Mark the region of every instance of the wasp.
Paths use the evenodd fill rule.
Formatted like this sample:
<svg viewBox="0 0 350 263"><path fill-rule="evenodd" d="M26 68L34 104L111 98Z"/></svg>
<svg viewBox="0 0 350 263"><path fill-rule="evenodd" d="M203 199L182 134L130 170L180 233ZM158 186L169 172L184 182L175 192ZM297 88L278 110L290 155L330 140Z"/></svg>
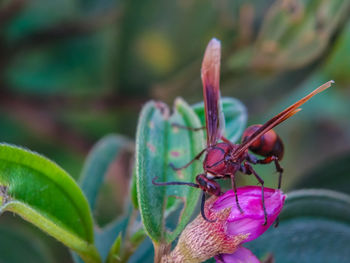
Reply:
<svg viewBox="0 0 350 263"><path fill-rule="evenodd" d="M205 199L205 193L217 196L222 195L220 184L215 180L223 178L230 178L235 197L237 207L241 213L244 213L239 204L235 180L236 173L240 171L245 174L254 175L262 187L262 207L265 218L265 225L267 221L267 216L264 198L264 181L254 170L253 165L274 163L276 169L279 174L278 188L281 187L283 169L280 164L284 154L284 148L282 140L273 129L273 128L286 120L301 110L299 107L315 95L329 88L335 81L329 81L316 89L275 116L262 125L252 125L245 130L240 144L233 143L223 136L224 126L224 118L221 107L219 83L220 77L221 44L218 40L214 38L209 43L206 49L203 60L201 70L201 76L203 87L203 93L204 97L207 146L195 158L185 165L181 167L176 167L172 166L174 170L184 169L200 158L204 154L203 168L204 172L195 177L196 183L184 182L156 182L157 177L152 180L155 185L186 185L198 188L202 190L201 208L201 214L205 220L210 221L205 215L204 211ZM263 156L260 160L255 155Z"/></svg>

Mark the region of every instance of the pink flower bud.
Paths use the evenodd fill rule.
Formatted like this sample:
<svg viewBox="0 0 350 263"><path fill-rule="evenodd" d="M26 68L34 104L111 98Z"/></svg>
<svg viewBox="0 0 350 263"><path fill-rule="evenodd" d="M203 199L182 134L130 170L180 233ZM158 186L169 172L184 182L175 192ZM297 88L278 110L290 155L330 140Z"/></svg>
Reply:
<svg viewBox="0 0 350 263"><path fill-rule="evenodd" d="M162 262L193 262L191 263L201 262L215 256L222 262L239 262L240 257L257 258L248 250L241 247L241 244L252 240L263 234L276 219L284 204L285 196L282 191L268 188L264 188L265 205L267 213L267 224L264 225L264 214L261 200L262 196L261 187L255 186L237 188L239 203L244 213L242 214L237 207L234 193L231 189L219 197L214 196L207 200L205 206L205 213L207 218L211 220L217 220L214 222L208 222L200 215L185 228L179 238L178 244L172 252L162 258Z"/></svg>
<svg viewBox="0 0 350 263"><path fill-rule="evenodd" d="M236 189L240 206L244 212L243 215L237 207L233 190L228 191L214 202L210 210L215 213L227 208L231 208L230 214L227 219L226 231L227 235L232 236L248 234L248 238L244 242L252 241L258 237L266 231L276 219L280 212L283 206L285 198L285 195L279 190L268 188L264 188L265 205L267 214L267 224L264 225L264 213L261 198L262 196L261 187L253 186L249 186Z"/></svg>
<svg viewBox="0 0 350 263"><path fill-rule="evenodd" d="M252 252L248 249L243 247L239 247L233 254L221 254L217 256L215 256L216 263L260 263L260 262Z"/></svg>

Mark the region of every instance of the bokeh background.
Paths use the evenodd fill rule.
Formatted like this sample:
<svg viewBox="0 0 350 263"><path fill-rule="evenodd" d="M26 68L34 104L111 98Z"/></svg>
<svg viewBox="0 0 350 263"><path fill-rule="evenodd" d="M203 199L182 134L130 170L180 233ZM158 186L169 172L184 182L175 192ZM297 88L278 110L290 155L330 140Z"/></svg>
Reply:
<svg viewBox="0 0 350 263"><path fill-rule="evenodd" d="M86 157L92 146L102 137L111 133L121 134L133 140L140 110L143 104L150 99L162 100L170 105L179 95L192 104L202 100L202 90L200 78L200 66L205 47L212 36L220 39L223 47L221 85L222 96L238 97L248 109L248 124L262 123L326 81L333 79L337 83L332 88L314 98L304 106L302 112L276 128L285 143L283 190L287 191L299 188L323 187L350 193L350 102L350 0L215 0L83 0L1 0L0 8L0 141L20 145L43 154L56 162L78 180ZM71 262L69 252L58 243L11 214L0 216L0 262L30 262ZM104 225L120 214L125 203L132 164L132 147L109 169L111 183L107 183L100 198L99 224ZM270 187L277 185L277 176L272 165L256 168ZM239 184L257 184L253 178L239 176ZM18 245L25 248L23 253L15 253Z"/></svg>

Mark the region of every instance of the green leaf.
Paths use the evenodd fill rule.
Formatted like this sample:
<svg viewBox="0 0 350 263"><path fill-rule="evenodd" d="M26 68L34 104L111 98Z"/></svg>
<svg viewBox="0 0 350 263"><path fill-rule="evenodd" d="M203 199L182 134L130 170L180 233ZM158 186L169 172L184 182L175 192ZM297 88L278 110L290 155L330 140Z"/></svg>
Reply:
<svg viewBox="0 0 350 263"><path fill-rule="evenodd" d="M57 239L76 252L87 262L100 262L100 258L93 244L93 232L92 219L87 200L74 180L62 169L54 163L43 157L37 154L21 148L4 144L0 144L0 180L2 201L0 209L0 213L10 211L19 214L21 217L30 222Z"/></svg>
<svg viewBox="0 0 350 263"><path fill-rule="evenodd" d="M196 162L186 169L176 173L171 168L168 164L172 163L176 166L180 166L185 164L191 160L194 156L204 149L204 135L202 130L196 132L185 129L181 129L171 126L172 122L189 127L200 127L200 121L191 108L182 99L176 99L174 109L174 114L170 116L168 107L162 103L152 101L146 104L143 109L139 120L136 141L136 169L138 201L142 220L147 233L153 241L157 243L161 242L170 243L175 239L189 221L197 202L200 191L194 188L186 186L155 186L152 182L153 178L158 177L157 181L162 182L177 181L194 182L195 176L202 171L202 166L201 162ZM181 205L183 205L183 210L179 219L179 223L171 233L165 229L165 217L172 211L176 210Z"/></svg>
<svg viewBox="0 0 350 263"><path fill-rule="evenodd" d="M94 209L97 197L99 190L104 182L105 176L109 167L121 152L126 149L130 149L132 145L131 141L126 138L122 136L116 135L108 135L97 142L89 154L85 163L83 169L80 182L81 187L88 200L90 207Z"/></svg>
<svg viewBox="0 0 350 263"><path fill-rule="evenodd" d="M97 248L100 253L102 258L106 259L109 253L110 249L113 249L113 245L116 241L116 238L118 238L118 235L125 235L124 231L125 231L128 225L129 221L129 217L130 215L129 214L112 223L108 226L103 229L96 229L95 233L96 239L95 243Z"/></svg>
<svg viewBox="0 0 350 263"><path fill-rule="evenodd" d="M108 135L97 142L89 154L83 168L80 183L81 187L87 198L91 209L94 210L96 205L97 198L102 185L104 184L106 174L110 166L124 150L131 150L133 145L129 139L119 135ZM126 228L128 221L128 215L120 220L114 222L102 229L96 227L95 234L95 243L102 258L106 258L109 250L119 233Z"/></svg>
<svg viewBox="0 0 350 263"><path fill-rule="evenodd" d="M224 136L232 142L237 142L246 127L247 118L247 114L245 106L238 100L234 98L225 97L221 99L222 107L225 119L225 127ZM192 106L193 109L201 121L202 126L205 126L205 117L204 102L200 102Z"/></svg>
<svg viewBox="0 0 350 263"><path fill-rule="evenodd" d="M271 228L263 235L252 242L246 244L259 258L263 258L267 254L271 252L274 255L276 262L292 263L296 261L300 263L313 262L323 263L330 262L344 263L349 261L350 255L350 251L348 248L348 242L350 239L350 196L328 190L300 190L289 193L286 202L280 217L280 225L276 228Z"/></svg>
<svg viewBox="0 0 350 263"><path fill-rule="evenodd" d="M108 261L115 262L126 262L133 252L140 244L144 240L146 236L145 232L140 221L135 222L138 215L138 211L132 209L131 205L129 213L117 221L113 223L101 230L96 230L95 234L96 236L96 245L103 259Z"/></svg>
<svg viewBox="0 0 350 263"><path fill-rule="evenodd" d="M121 247L122 237L120 233L117 238L113 244L107 258L107 263L115 263L120 262L120 249Z"/></svg>
<svg viewBox="0 0 350 263"><path fill-rule="evenodd" d="M135 209L139 209L138 203L137 190L137 182L136 173L136 169L133 170L133 175L132 177L130 193L131 197L131 201Z"/></svg>
<svg viewBox="0 0 350 263"><path fill-rule="evenodd" d="M349 2L344 0L324 1L307 1L303 0L292 4L287 4L277 1L275 3L266 14L259 36L256 42L252 64L257 67L266 70L266 68L272 68L276 70L293 69L303 66L313 61L321 55L327 47L330 40L341 24L341 22L348 14ZM308 41L303 41L307 37Z"/></svg>
<svg viewBox="0 0 350 263"><path fill-rule="evenodd" d="M138 244L139 246L141 242L143 242L146 236L145 230L142 228L139 229L139 230L134 233L133 234L130 238L130 242L134 247L138 247Z"/></svg>
<svg viewBox="0 0 350 263"><path fill-rule="evenodd" d="M347 86L349 82L349 75L346 69L349 68L350 64L349 60L344 59L344 56L348 56L350 52L348 48L350 44L350 21L348 21L341 33L332 47L331 51L324 64L321 68L321 73L326 79L328 78L335 79L337 83L343 86Z"/></svg>

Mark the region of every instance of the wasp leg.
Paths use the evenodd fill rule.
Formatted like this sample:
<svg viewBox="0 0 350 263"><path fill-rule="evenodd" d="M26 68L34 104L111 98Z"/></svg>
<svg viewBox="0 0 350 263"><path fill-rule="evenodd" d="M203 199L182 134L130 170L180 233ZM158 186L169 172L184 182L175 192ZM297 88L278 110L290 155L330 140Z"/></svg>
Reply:
<svg viewBox="0 0 350 263"><path fill-rule="evenodd" d="M274 156L270 156L265 158L266 159L258 159L254 156L250 154L249 154L247 158L247 161L253 164L268 164L272 162L274 162L276 169L276 170L279 174L278 185L278 189L282 188L281 187L282 181L282 175L284 170L280 165L278 157Z"/></svg>
<svg viewBox="0 0 350 263"><path fill-rule="evenodd" d="M198 154L196 155L194 159L193 159L188 163L185 165L181 167L175 167L173 163L170 163L171 168L176 171L184 169L191 165L194 161L199 160L200 158L203 154L208 148L215 149L217 149L224 153L226 152L222 149L222 148L214 146L211 146L204 149ZM210 166L207 167L210 168L211 168L225 161L223 160L222 160Z"/></svg>
<svg viewBox="0 0 350 263"><path fill-rule="evenodd" d="M186 185L191 187L200 188L198 184L187 182L157 182L155 181L159 178L157 176L152 179L152 184L155 185L159 186L176 185Z"/></svg>
<svg viewBox="0 0 350 263"><path fill-rule="evenodd" d="M201 214L204 220L205 220L212 223L213 222L217 221L216 220L212 220L208 219L205 215L205 193L203 190L202 194L201 203Z"/></svg>
<svg viewBox="0 0 350 263"><path fill-rule="evenodd" d="M261 185L262 187L262 203L264 214L264 218L265 220L264 225L268 224L267 223L267 214L265 205L264 194L264 182L262 178L257 174L253 168L248 162L244 162L244 166L241 166L241 171L249 175L252 174L254 175Z"/></svg>
<svg viewBox="0 0 350 263"><path fill-rule="evenodd" d="M270 164L273 160L276 168L276 170L279 174L278 185L278 189L282 188L281 187L282 179L283 170L284 171L279 162L278 157L274 156L267 157L264 159L258 160L254 155L248 154L247 161L254 164ZM279 217L277 217L275 221L274 226L275 228L278 227L279 223Z"/></svg>
<svg viewBox="0 0 350 263"><path fill-rule="evenodd" d="M282 175L284 170L281 166L277 157L274 160L275 165L276 169L276 170L279 174L278 189L281 189L282 179Z"/></svg>
<svg viewBox="0 0 350 263"><path fill-rule="evenodd" d="M174 127L187 130L193 131L197 132L196 131L204 130L206 128L205 126L203 127L193 128L195 127L190 127L183 125L175 123L170 124L173 126L171 127Z"/></svg>
<svg viewBox="0 0 350 263"><path fill-rule="evenodd" d="M278 187L279 190L281 188L282 178L282 174L284 170L283 169L279 163L278 157L274 156L271 156L264 159L260 160L258 160L259 165L260 164L267 164L272 162L273 161L275 165L276 169L276 170L279 174Z"/></svg>
<svg viewBox="0 0 350 263"><path fill-rule="evenodd" d="M232 187L234 191L236 203L237 207L242 215L244 212L242 208L240 206L238 198L237 189L234 175L232 174L230 175Z"/></svg>
<svg viewBox="0 0 350 263"><path fill-rule="evenodd" d="M281 166L279 162L278 157L274 156L270 157L272 158L275 164L276 170L279 174L278 185L278 189L281 189L282 179L282 175L284 170ZM279 216L278 216L275 221L274 226L276 228L278 227L279 223Z"/></svg>
<svg viewBox="0 0 350 263"><path fill-rule="evenodd" d="M191 160L190 162L183 166L179 167L175 167L173 163L171 163L169 164L171 168L175 171L178 171L186 168L191 165L194 161L199 160L200 158L207 149L206 147L205 149L204 149Z"/></svg>
<svg viewBox="0 0 350 263"><path fill-rule="evenodd" d="M268 254L267 258L264 258L266 259L261 262L263 263L275 263L275 259L273 254Z"/></svg>

